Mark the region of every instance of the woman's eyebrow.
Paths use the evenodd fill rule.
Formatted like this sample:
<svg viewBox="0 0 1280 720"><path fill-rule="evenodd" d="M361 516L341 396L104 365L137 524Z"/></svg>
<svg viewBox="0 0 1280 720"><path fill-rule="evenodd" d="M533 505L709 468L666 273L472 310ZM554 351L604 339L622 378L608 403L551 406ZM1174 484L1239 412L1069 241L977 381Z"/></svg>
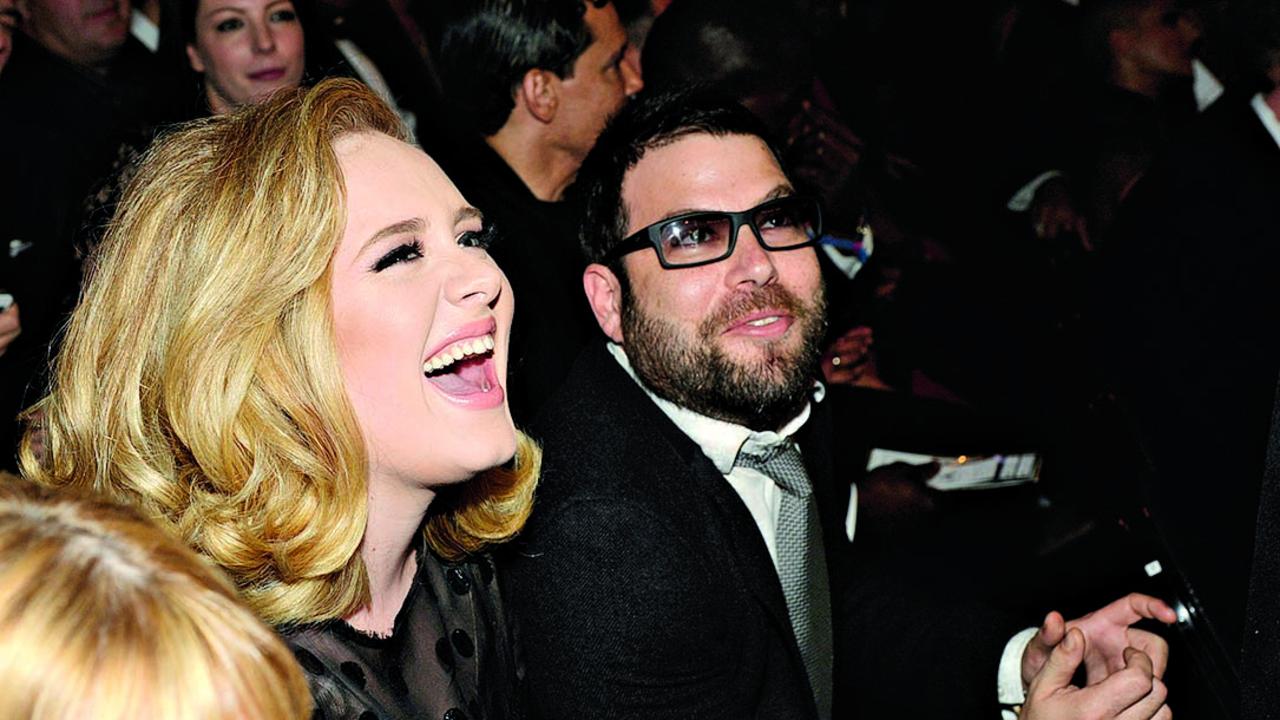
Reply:
<svg viewBox="0 0 1280 720"><path fill-rule="evenodd" d="M389 225L375 232L361 247L361 252L380 241L390 236L422 233L426 228L428 224L423 218L409 218Z"/></svg>

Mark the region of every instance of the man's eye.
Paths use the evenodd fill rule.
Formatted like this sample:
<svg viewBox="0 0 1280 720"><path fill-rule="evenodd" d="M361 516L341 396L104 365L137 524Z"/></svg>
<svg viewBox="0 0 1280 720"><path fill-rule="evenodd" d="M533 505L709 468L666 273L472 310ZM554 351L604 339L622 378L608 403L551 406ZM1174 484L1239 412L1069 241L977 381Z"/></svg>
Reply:
<svg viewBox="0 0 1280 720"><path fill-rule="evenodd" d="M415 240L410 243L400 245L388 252L377 260L371 269L375 273L380 272L400 263L412 261L422 257L420 241Z"/></svg>
<svg viewBox="0 0 1280 720"><path fill-rule="evenodd" d="M242 20L237 18L231 18L222 21L215 25L215 31L222 33L232 32L241 28L245 25Z"/></svg>
<svg viewBox="0 0 1280 720"><path fill-rule="evenodd" d="M699 223L690 222L678 224L670 228L666 234L666 246L673 248L692 248L715 242L718 234L713 227Z"/></svg>
<svg viewBox="0 0 1280 720"><path fill-rule="evenodd" d="M776 209L764 214L763 218L758 222L758 226L762 229L779 228L791 228L796 226L798 222L795 216L792 212L781 209Z"/></svg>
<svg viewBox="0 0 1280 720"><path fill-rule="evenodd" d="M461 247L476 248L485 250L489 249L498 238L499 234L493 225L489 224L485 224L480 230L463 232L458 238L457 242Z"/></svg>

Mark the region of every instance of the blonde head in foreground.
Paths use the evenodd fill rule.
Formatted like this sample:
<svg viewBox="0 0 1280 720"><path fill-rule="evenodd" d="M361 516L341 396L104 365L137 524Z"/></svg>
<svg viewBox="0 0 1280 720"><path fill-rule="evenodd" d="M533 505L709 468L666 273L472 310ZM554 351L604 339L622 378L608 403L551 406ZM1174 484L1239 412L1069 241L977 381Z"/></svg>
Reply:
<svg viewBox="0 0 1280 720"><path fill-rule="evenodd" d="M350 304L334 307L335 280L350 268L334 268L350 216L357 219L370 208L349 206L344 169L359 161L362 147L410 149L399 119L368 89L352 80L332 80L221 116L198 121L158 141L148 153L112 221L62 345L49 395L39 404L46 439L43 459L37 459L28 434L21 455L24 473L45 484L95 489L138 505L228 572L250 605L271 624L307 623L349 616L369 600L368 580L359 550L369 513L371 474L386 478L387 456L450 459L486 441L465 435L469 415L454 423L421 411L397 427L383 422L368 428L366 384L352 390L351 349L368 352L334 323L351 315ZM503 402L498 423L503 454L459 477L396 479L406 484L440 482L424 521L427 545L444 559L456 559L516 534L528 515L537 474L537 447L513 430ZM410 387L389 401L449 406L423 378L424 348L414 348L409 371L387 377L388 388ZM509 288L493 266L503 289L494 354L503 386L510 312ZM387 288L409 268L435 268L397 263L378 279ZM381 315L389 323L418 309L403 304L386 306ZM510 455L515 446L515 461L491 469ZM349 302L371 300L367 291Z"/></svg>
<svg viewBox="0 0 1280 720"><path fill-rule="evenodd" d="M216 569L133 510L100 500L75 497L13 479L0 479L0 717L45 720L76 718L199 720L259 718L302 719L310 717L311 703L307 685L291 654L277 636L237 599L234 588Z"/></svg>

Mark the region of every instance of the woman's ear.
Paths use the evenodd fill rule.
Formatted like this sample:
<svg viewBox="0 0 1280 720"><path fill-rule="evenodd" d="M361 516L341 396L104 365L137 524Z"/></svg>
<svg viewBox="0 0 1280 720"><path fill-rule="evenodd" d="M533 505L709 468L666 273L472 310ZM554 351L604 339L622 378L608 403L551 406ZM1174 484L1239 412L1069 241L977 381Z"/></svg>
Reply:
<svg viewBox="0 0 1280 720"><path fill-rule="evenodd" d="M589 304L601 329L611 340L621 345L625 345L622 328L621 314L622 294L620 281L610 269L602 264L592 263L585 270L583 276L583 286Z"/></svg>
<svg viewBox="0 0 1280 720"><path fill-rule="evenodd" d="M204 63L197 50L192 44L188 43L185 48L191 69L197 73L204 74L206 70Z"/></svg>

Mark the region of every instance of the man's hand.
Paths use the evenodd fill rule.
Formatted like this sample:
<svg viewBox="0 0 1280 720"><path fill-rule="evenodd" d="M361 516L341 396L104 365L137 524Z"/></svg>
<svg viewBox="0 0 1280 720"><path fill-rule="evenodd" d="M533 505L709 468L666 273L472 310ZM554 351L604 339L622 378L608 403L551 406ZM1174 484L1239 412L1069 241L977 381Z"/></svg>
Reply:
<svg viewBox="0 0 1280 720"><path fill-rule="evenodd" d="M858 325L834 341L822 358L821 365L824 379L831 384L855 385L880 389L890 389L879 377L872 349L874 341L872 328Z"/></svg>
<svg viewBox="0 0 1280 720"><path fill-rule="evenodd" d="M1118 720L1171 720L1172 714L1165 702L1168 690L1155 672L1151 657L1136 649L1128 647L1122 654L1122 666L1099 683L1080 688L1071 685L1071 679L1088 652L1085 636L1077 627L1066 632L1064 639L1054 647L1038 673L1031 681L1020 720L1100 720L1114 718Z"/></svg>
<svg viewBox="0 0 1280 720"><path fill-rule="evenodd" d="M1086 218L1076 208L1069 189L1063 178L1055 177L1044 182L1036 191L1029 209L1029 218L1036 236L1042 240L1052 240L1062 236L1075 234L1084 250L1091 251L1093 247L1090 241Z"/></svg>
<svg viewBox="0 0 1280 720"><path fill-rule="evenodd" d="M1126 666L1125 652L1129 647L1143 652L1151 661L1156 678L1162 677L1168 658L1168 644L1156 634L1129 627L1141 619L1154 619L1170 625L1177 620L1175 611L1161 600L1143 594L1133 593L1073 621L1065 622L1059 613L1051 612L1023 653L1022 676L1025 684L1038 674L1055 646L1059 644L1070 629L1079 629L1086 639L1084 658L1088 685L1094 685Z"/></svg>

